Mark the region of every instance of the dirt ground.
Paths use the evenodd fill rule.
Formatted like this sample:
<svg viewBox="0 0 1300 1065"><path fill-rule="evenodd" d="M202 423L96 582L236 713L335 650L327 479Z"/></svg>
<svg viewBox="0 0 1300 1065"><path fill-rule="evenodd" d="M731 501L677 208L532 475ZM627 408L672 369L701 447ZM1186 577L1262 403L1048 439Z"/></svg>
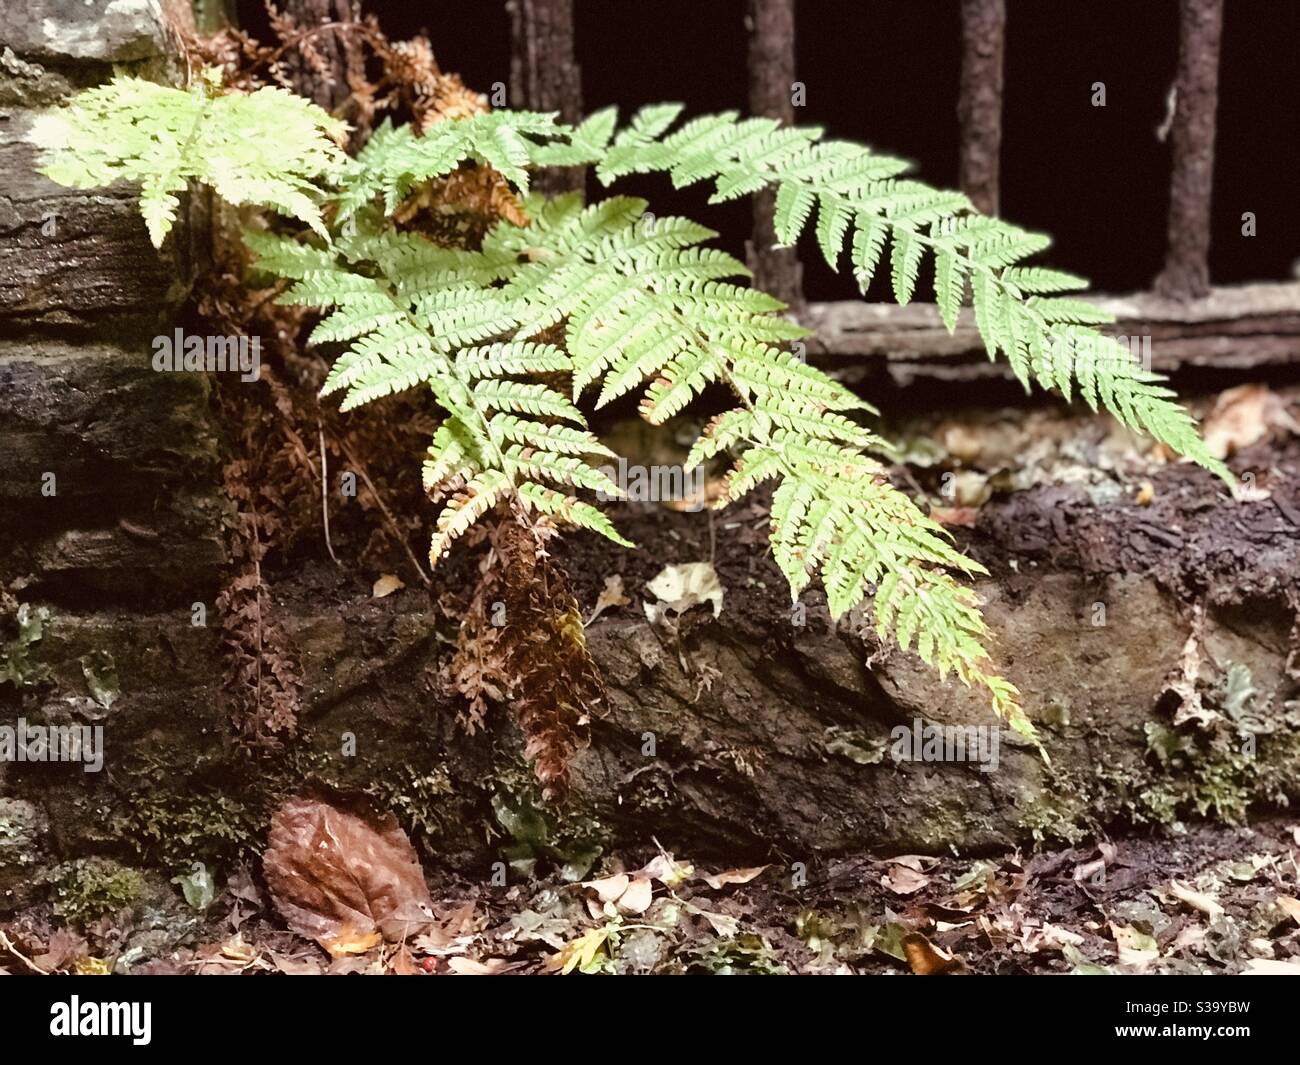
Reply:
<svg viewBox="0 0 1300 1065"><path fill-rule="evenodd" d="M1237 830L1201 825L1173 833L977 859L863 855L828 862L823 868L765 866L733 870L697 869L683 856L648 853L608 862L597 878L573 883L559 871L534 881L510 870L505 888L450 880L432 882L435 921L407 939L331 954L285 928L268 901L265 885L247 869L238 869L202 912L176 903L160 885L146 892L146 900L69 931L45 907L28 910L0 928L0 967L12 973L35 972L217 974L319 973L482 974L576 971L591 973L876 974L1226 974L1300 970L1300 821L1279 816Z"/></svg>

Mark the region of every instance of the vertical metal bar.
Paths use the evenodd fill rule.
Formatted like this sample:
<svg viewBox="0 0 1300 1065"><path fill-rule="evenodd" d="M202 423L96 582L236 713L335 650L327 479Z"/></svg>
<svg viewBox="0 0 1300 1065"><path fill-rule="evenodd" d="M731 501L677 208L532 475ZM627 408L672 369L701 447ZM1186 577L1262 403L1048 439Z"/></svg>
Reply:
<svg viewBox="0 0 1300 1065"><path fill-rule="evenodd" d="M1224 0L1180 0L1180 46L1172 136L1172 168L1167 252L1164 269L1154 282L1158 295L1185 300L1195 299L1209 292L1208 256L1211 232L1211 209L1219 64Z"/></svg>
<svg viewBox="0 0 1300 1065"><path fill-rule="evenodd" d="M506 0L512 28L512 47L510 94L513 106L548 112L557 111L562 121L575 124L582 116L581 71L576 61L573 0ZM582 189L585 182L585 171L581 168L569 168L538 175L537 188L551 195Z"/></svg>
<svg viewBox="0 0 1300 1065"><path fill-rule="evenodd" d="M999 207L999 164L1003 100L1006 0L961 0L963 46L958 107L961 130L960 159L960 185L978 210L989 215L997 214Z"/></svg>
<svg viewBox="0 0 1300 1065"><path fill-rule="evenodd" d="M315 62L309 62L306 54L297 49L285 58L293 85L298 92L327 110L334 111L349 97L351 90L347 80L348 64L348 50L344 37L336 31L326 31L313 37L310 43ZM319 25L337 22L354 22L360 18L360 0L282 0L281 12L292 19L293 24L305 31Z"/></svg>
<svg viewBox="0 0 1300 1065"><path fill-rule="evenodd" d="M775 118L787 124L793 124L794 112L792 95L795 78L795 25L794 0L748 0L746 23L748 34L749 104L752 115ZM753 196L753 230L748 246L748 258L756 286L795 307L802 305L801 268L794 248L775 248L776 236L773 223L775 202L774 192L766 190Z"/></svg>

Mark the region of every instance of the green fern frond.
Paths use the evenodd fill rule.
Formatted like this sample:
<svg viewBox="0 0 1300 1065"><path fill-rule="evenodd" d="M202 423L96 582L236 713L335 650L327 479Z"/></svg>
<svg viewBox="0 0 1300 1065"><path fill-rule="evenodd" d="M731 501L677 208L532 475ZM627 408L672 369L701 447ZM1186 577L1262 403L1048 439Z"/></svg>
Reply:
<svg viewBox="0 0 1300 1065"><path fill-rule="evenodd" d="M204 78L188 91L120 75L103 85L80 93L69 107L42 115L33 126L32 139L43 152L43 173L57 183L78 188L102 187L121 179L141 185L140 206L152 243L158 248L174 223L181 195L192 179L207 184L231 205L257 204L303 221L324 235L317 182L337 173L347 158L329 138L340 136L347 127L311 102L280 88L262 88L253 92L220 94L212 79Z"/></svg>
<svg viewBox="0 0 1300 1065"><path fill-rule="evenodd" d="M552 344L525 340L476 343L514 329L530 309L494 282L514 259L493 251L448 253L387 232L369 236L360 230L329 251L260 234L248 234L248 244L257 256L256 269L291 280L280 301L329 310L311 334L311 343L340 342L348 346L335 360L322 389L324 395L344 391L343 410L426 383L449 416L435 433L423 467L423 483L427 491L451 495L437 520L430 547L430 561L435 565L455 540L502 501L510 501L628 544L594 506L539 482L619 497L620 489L591 460L614 454L589 431L582 413L569 398L541 382L518 379L573 371L571 356Z"/></svg>
<svg viewBox="0 0 1300 1065"><path fill-rule="evenodd" d="M567 127L557 126L554 115L523 111L497 111L434 124L420 135L410 126L394 127L386 120L340 176L339 218L347 219L379 198L386 214L392 214L415 186L449 174L467 160L494 168L522 191L528 191L528 167L536 164L546 141L568 133ZM581 150L594 151L598 145L596 128L586 127L587 139L577 142Z"/></svg>
<svg viewBox="0 0 1300 1065"><path fill-rule="evenodd" d="M770 186L776 189L776 231L781 242L792 245L817 213L816 236L826 258L834 267L847 238L853 270L864 292L889 244L891 285L900 304L912 299L924 259L934 257L936 296L945 325L953 331L967 279L971 284L977 325L993 358L1001 351L1026 387L1033 381L1069 396L1073 385L1093 408L1104 408L1125 424L1143 431L1226 480L1231 479L1223 463L1209 452L1190 417L1161 385L1163 379L1142 366L1096 328L1114 319L1088 302L1056 296L1085 286L1071 275L1023 263L1049 246L1049 238L974 212L965 197L901 178L908 165L851 143L821 140L818 131L773 127L768 119L742 119L731 113L695 119L668 133L680 109L673 105L659 105L639 113L596 161L600 178L607 183L624 174L666 172L676 185L713 180L715 202Z"/></svg>

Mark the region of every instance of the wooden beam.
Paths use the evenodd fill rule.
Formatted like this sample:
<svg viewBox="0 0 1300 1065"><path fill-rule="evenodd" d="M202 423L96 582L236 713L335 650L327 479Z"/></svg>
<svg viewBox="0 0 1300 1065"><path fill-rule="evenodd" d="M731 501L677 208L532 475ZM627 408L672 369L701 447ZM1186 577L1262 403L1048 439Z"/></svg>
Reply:
<svg viewBox="0 0 1300 1065"><path fill-rule="evenodd" d="M1156 280L1155 290L1168 298L1195 299L1209 291L1208 256L1211 231L1211 203L1216 125L1217 92L1224 0L1180 0L1180 47L1172 137L1172 165L1167 254L1164 269Z"/></svg>
<svg viewBox="0 0 1300 1065"><path fill-rule="evenodd" d="M574 124L581 119L583 107L580 69L576 61L573 0L506 0L512 28L510 97L512 106L546 112L558 112L561 121ZM585 169L565 168L537 175L536 187L551 195L582 189L585 183Z"/></svg>
<svg viewBox="0 0 1300 1065"><path fill-rule="evenodd" d="M1089 300L1118 317L1105 331L1112 336L1150 337L1151 367L1162 372L1191 366L1246 370L1273 365L1300 365L1300 281L1213 288L1204 299L1191 302L1145 293L1119 297L1097 297ZM1010 376L1005 360L989 363L969 307L962 310L955 334L949 335L934 304L895 305L847 301L809 304L799 318L816 333L807 342L810 355L819 356L824 364L875 358L901 370L907 367L952 377Z"/></svg>
<svg viewBox="0 0 1300 1065"><path fill-rule="evenodd" d="M960 164L961 187L978 210L985 214L997 215L999 207L999 164L1003 100L1006 0L961 0L963 47L959 90L958 113L961 127Z"/></svg>
<svg viewBox="0 0 1300 1065"><path fill-rule="evenodd" d="M794 114L792 95L796 77L794 0L748 0L746 23L748 39L749 109L753 115L775 118L786 124L793 124ZM802 271L794 248L777 248L774 225L775 193L767 189L753 196L753 230L747 248L748 265L754 274L753 285L797 308L802 304Z"/></svg>

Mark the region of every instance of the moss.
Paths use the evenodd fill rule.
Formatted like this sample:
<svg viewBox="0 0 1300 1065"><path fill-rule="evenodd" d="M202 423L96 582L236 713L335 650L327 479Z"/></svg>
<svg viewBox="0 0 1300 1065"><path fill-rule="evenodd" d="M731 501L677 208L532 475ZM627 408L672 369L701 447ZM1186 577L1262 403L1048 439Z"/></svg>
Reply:
<svg viewBox="0 0 1300 1065"><path fill-rule="evenodd" d="M1054 763L1046 770L1042 781L1036 792L1024 795L1016 804L1017 818L1020 827L1031 835L1036 844L1062 842L1072 846L1084 838L1095 825L1093 813L1094 789L1074 772Z"/></svg>
<svg viewBox="0 0 1300 1065"><path fill-rule="evenodd" d="M182 776L156 762L146 761L130 774L131 788L123 797L123 809L112 821L112 834L133 848L142 859L169 867L188 866L193 860L220 861L243 858L260 849L270 814L265 795L255 785L245 796L234 790L203 782L201 778L211 765L200 765L195 774ZM239 779L233 771L225 779Z"/></svg>
<svg viewBox="0 0 1300 1065"><path fill-rule="evenodd" d="M52 901L54 913L73 923L83 923L109 913L115 913L135 903L144 894L145 882L138 872L107 858L94 857L78 859L58 866L51 874Z"/></svg>
<svg viewBox="0 0 1300 1065"><path fill-rule="evenodd" d="M445 765L422 772L405 763L396 774L390 771L377 775L363 791L383 809L391 811L404 831L423 849L431 852L435 843L447 833L447 800L455 791Z"/></svg>

